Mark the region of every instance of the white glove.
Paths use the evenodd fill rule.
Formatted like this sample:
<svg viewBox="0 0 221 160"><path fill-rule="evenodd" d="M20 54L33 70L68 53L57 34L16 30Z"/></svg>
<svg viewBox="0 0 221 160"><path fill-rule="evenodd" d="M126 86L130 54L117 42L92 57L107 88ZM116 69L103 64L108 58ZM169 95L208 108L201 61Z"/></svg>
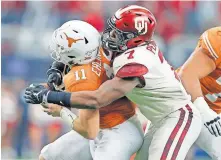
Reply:
<svg viewBox="0 0 221 160"><path fill-rule="evenodd" d="M193 102L196 107L197 107L201 114L203 121L204 124L208 129L211 134L217 137L220 136L221 136L221 119L219 115L211 109L209 107L207 103L206 102L203 97L199 97Z"/></svg>

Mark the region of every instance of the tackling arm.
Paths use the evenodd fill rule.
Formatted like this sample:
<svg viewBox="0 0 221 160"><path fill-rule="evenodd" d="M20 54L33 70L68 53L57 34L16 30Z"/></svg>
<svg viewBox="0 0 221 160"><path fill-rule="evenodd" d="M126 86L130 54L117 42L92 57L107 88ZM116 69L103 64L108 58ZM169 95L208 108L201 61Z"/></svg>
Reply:
<svg viewBox="0 0 221 160"><path fill-rule="evenodd" d="M107 105L120 98L124 96L125 96L125 94L129 92L138 85L140 84L140 82L139 78L131 78L126 80L116 77L111 80L109 80L103 83L97 90L93 91L87 91L71 92L73 93L67 92L59 92L49 91L47 90L41 91L42 99L41 101L49 103L53 103L71 108L70 107L81 109L97 109ZM41 93L37 93L37 97L39 94Z"/></svg>
<svg viewBox="0 0 221 160"><path fill-rule="evenodd" d="M128 80L123 79L116 77L111 80L109 80L104 83L100 86L98 90L94 91L84 91L72 93L71 96L70 103L71 107L76 108L80 107L78 106L83 106L87 108L100 108L107 105L120 98L124 96L125 96L125 94L129 92L138 85L140 84L140 82L138 78L135 78Z"/></svg>
<svg viewBox="0 0 221 160"><path fill-rule="evenodd" d="M207 55L204 53L208 51L200 47L201 48L196 49L192 55L182 67L178 73L187 92L191 95L192 101L196 100L197 97L203 97L203 96L200 84L200 79L210 74L214 70L216 66L214 61Z"/></svg>

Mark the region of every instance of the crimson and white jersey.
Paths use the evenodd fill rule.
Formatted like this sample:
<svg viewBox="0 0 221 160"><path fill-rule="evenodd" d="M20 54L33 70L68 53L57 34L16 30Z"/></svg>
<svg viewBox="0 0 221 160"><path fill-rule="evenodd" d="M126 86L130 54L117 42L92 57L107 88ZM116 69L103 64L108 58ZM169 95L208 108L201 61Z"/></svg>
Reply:
<svg viewBox="0 0 221 160"><path fill-rule="evenodd" d="M171 67L164 58L162 54L159 49L152 40L149 44L137 47L129 50L123 53L114 59L113 68L115 76L122 78L135 77L139 77L143 83L143 86L134 88L131 92L126 95L130 100L136 103L139 107L142 113L150 120L154 123L155 122L164 117L170 113L183 107L190 102L190 96L186 92L179 79Z"/></svg>

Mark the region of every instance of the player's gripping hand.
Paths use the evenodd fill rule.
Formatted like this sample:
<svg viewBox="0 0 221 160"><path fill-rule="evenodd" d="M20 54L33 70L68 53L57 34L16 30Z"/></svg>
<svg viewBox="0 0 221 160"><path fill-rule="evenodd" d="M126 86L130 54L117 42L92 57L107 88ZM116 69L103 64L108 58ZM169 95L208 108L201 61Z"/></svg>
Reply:
<svg viewBox="0 0 221 160"><path fill-rule="evenodd" d="M39 85L33 84L30 85L30 86L26 88L24 97L26 102L28 103L35 104L39 104L43 102L46 102L47 96L47 95L49 92L48 88L47 90L43 85L37 84Z"/></svg>
<svg viewBox="0 0 221 160"><path fill-rule="evenodd" d="M208 128L208 129L212 135L215 135L216 137L221 136L221 120L220 116L216 115L213 115L217 117L213 118L215 119L209 120L203 124Z"/></svg>
<svg viewBox="0 0 221 160"><path fill-rule="evenodd" d="M51 90L55 90L55 86L60 86L62 83L62 73L64 70L65 65L63 63L59 62L55 62L57 61L53 62L51 66L47 72L48 79L47 83L50 89Z"/></svg>
<svg viewBox="0 0 221 160"><path fill-rule="evenodd" d="M208 105L204 99L203 97L198 97L194 102L194 104L199 110L201 114L204 125L206 126L211 134L217 137L220 136L221 136L221 119L219 115L211 109L210 109Z"/></svg>

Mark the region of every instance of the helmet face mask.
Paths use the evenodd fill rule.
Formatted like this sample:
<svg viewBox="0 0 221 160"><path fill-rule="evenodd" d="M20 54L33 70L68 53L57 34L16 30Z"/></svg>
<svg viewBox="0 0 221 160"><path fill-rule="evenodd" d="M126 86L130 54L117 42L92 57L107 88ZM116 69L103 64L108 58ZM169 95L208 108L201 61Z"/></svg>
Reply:
<svg viewBox="0 0 221 160"><path fill-rule="evenodd" d="M127 45L126 45L128 40L137 36L137 33L129 32L122 31L115 27L113 18L109 18L107 22L109 26L109 28L108 28L103 32L102 37L102 43L103 47L112 51L117 52L123 52L127 50Z"/></svg>

